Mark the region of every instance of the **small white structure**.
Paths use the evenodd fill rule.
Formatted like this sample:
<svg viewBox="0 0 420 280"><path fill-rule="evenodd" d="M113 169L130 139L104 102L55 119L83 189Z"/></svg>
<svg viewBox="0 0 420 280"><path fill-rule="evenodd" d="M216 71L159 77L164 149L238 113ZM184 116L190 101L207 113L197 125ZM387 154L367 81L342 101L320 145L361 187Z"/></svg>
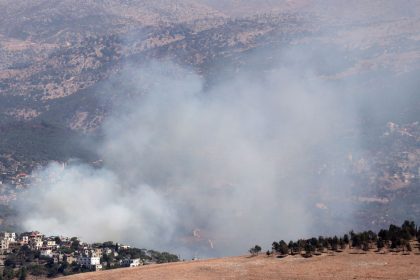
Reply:
<svg viewBox="0 0 420 280"><path fill-rule="evenodd" d="M139 258L137 259L125 259L121 261L121 265L123 266L130 267L137 267L143 265L143 262Z"/></svg>
<svg viewBox="0 0 420 280"><path fill-rule="evenodd" d="M96 271L102 270L102 265L101 264L97 264L97 265L90 267Z"/></svg>
<svg viewBox="0 0 420 280"><path fill-rule="evenodd" d="M41 251L41 256L49 257L51 258L53 257L53 253L51 249L46 248L42 248Z"/></svg>
<svg viewBox="0 0 420 280"><path fill-rule="evenodd" d="M85 256L80 256L77 261L79 265L89 268L95 268L95 270L99 270L102 269L102 265L100 263L100 257L92 256L93 257Z"/></svg>
<svg viewBox="0 0 420 280"><path fill-rule="evenodd" d="M16 233L2 232L0 234L0 238L6 240L8 240L10 242L15 242L16 238Z"/></svg>
<svg viewBox="0 0 420 280"><path fill-rule="evenodd" d="M42 237L35 237L37 238L30 239L30 247L31 247L36 250L40 250L43 246L43 242Z"/></svg>
<svg viewBox="0 0 420 280"><path fill-rule="evenodd" d="M16 233L2 232L0 232L0 250L4 251L2 252L9 250L10 246L10 244L14 244L12 243L16 242Z"/></svg>
<svg viewBox="0 0 420 280"><path fill-rule="evenodd" d="M4 251L9 249L9 241L6 239L1 239L0 242L0 248L3 252Z"/></svg>

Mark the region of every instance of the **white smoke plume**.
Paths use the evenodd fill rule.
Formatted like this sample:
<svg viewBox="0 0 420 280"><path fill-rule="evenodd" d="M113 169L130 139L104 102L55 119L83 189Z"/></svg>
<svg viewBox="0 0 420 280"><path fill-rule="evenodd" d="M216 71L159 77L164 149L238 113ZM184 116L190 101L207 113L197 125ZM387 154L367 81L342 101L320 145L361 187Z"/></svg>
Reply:
<svg viewBox="0 0 420 280"><path fill-rule="evenodd" d="M341 128L350 126L355 120L350 103L343 104L335 92L313 74L280 67L273 71L250 75L245 74L219 84L208 90L203 89L204 79L193 72L167 62L155 62L140 68L129 67L122 76L131 83L130 90L136 93L123 107L116 110L104 126L105 140L98 144L99 153L104 160L104 168L95 168L75 162L63 167L53 164L36 174L41 181L31 188L21 203L20 212L26 230L36 229L46 233L80 236L87 241L100 241L113 240L147 248L171 250L184 255L218 256L244 253L251 244L258 243L268 246L275 240L323 233L331 222L336 230L347 230L348 223L340 224L339 219L351 220L352 208L348 204L348 178L334 175L335 181L331 184L331 174L322 170L345 161L352 144L340 143ZM321 209L317 206L329 201L337 203Z"/></svg>

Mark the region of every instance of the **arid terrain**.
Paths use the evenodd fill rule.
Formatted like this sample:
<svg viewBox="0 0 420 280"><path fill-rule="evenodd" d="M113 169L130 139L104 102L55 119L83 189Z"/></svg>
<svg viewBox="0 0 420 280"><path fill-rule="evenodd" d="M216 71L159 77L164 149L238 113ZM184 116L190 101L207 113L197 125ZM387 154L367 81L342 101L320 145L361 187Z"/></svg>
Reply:
<svg viewBox="0 0 420 280"><path fill-rule="evenodd" d="M372 252L367 254L351 254L343 253L332 256L326 255L306 259L301 257L291 256L282 259L264 256L252 257L246 256L188 262L160 265L153 265L136 268L97 272L77 275L63 278L64 279L90 279L94 280L111 279L140 279L144 280L155 279L165 280L190 279L204 280L217 279L239 279L243 280L264 279L413 279L420 279L420 255L412 255L377 254Z"/></svg>
<svg viewBox="0 0 420 280"><path fill-rule="evenodd" d="M153 249L189 259L196 255L199 259L242 255L251 244L265 244L281 238L287 241L298 236L321 236L380 229L408 220L420 223L420 0L35 0L0 0L0 232L42 232L46 243L60 239L53 249L33 245L32 250L9 248L3 254L7 276L27 268L29 276L53 277L102 269L84 264L76 258L93 253L81 250L100 250L96 266L120 268L123 261L141 260L150 265L134 269L110 270L69 277L73 279L358 279L420 279L420 255L339 254L333 257L326 255L305 259L301 257L236 257L161 265ZM121 254L116 243L137 248ZM406 246L386 237L394 248ZM69 237L64 251L61 242L63 236ZM405 240L420 238L416 228L415 233ZM115 240L115 246L102 245ZM305 249L300 244L295 253Z"/></svg>

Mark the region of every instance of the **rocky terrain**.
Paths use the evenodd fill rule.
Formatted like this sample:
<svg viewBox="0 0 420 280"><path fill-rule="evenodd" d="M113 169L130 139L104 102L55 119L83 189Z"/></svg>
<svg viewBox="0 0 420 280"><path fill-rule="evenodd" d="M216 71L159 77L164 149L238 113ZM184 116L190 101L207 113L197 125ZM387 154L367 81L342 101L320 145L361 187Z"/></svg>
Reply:
<svg viewBox="0 0 420 280"><path fill-rule="evenodd" d="M360 227L371 224L387 224L405 218L415 219L420 212L419 195L420 158L419 147L419 113L420 101L416 79L420 71L420 4L415 1L375 1L291 1L221 1L189 0L131 1L127 0L51 1L46 0L26 1L0 0L0 169L5 177L11 169L16 173L28 172L37 165L53 160L64 161L76 157L92 162L98 159L79 143L92 141L92 137L100 137L101 125L116 104L128 98L131 93L104 89L107 81L116 79L115 89L119 87L119 75L128 65L136 67L155 59L168 59L189 67L204 77L209 87L222 76L229 77L253 67L267 71L283 63L284 51L289 49L302 50L320 58L311 66L318 77L331 82L353 83L351 90L357 98L375 100L378 107L371 111L360 113L365 146L362 152L349 150L347 165L324 169L324 163L317 163L314 173L315 182L321 183L322 172L335 173L338 182L341 175L354 178L350 200L365 207L357 216ZM337 199L325 196L325 202L314 201L321 212ZM380 107L381 115L374 115L374 111ZM334 215L325 211L325 218Z"/></svg>
<svg viewBox="0 0 420 280"><path fill-rule="evenodd" d="M248 52L266 48L283 49L290 45L297 46L317 45L319 49L327 48L342 55L342 61L326 61L329 70L319 73L330 79L346 79L365 73L369 74L387 71L397 74L410 73L419 69L420 61L419 42L420 38L418 5L413 1L412 10L400 13L394 11L395 3L387 0L385 4L373 1L361 8L356 0L349 3L349 10L358 10L355 14L338 14L322 9L328 7L333 10L338 5L329 5L327 0L315 4L310 1L270 1L256 4L248 0L246 4L229 1L207 3L199 1L154 1L152 5L146 1L99 1L55 1L53 6L50 1L0 1L0 90L2 119L25 121L42 118L63 103L68 104L72 95L82 95L87 92L91 100L97 84L113 75L129 62L138 63L151 58L169 58L192 66L207 76L220 60L232 60L238 67L246 63L244 59ZM62 120L67 127L78 130L92 129L100 124L104 111L98 109L98 104L94 104L83 112L68 109ZM244 13L244 9L251 9L254 13Z"/></svg>

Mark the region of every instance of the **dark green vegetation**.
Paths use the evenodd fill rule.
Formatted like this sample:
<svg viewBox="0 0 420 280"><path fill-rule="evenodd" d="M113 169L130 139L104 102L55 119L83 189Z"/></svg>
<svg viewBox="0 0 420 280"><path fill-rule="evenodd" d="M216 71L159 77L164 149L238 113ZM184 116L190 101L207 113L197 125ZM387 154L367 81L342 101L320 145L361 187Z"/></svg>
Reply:
<svg viewBox="0 0 420 280"><path fill-rule="evenodd" d="M296 255L300 254L304 257L310 257L327 253L342 253L346 250L350 250L350 253L365 252L376 250L377 253L396 252L401 252L408 255L416 246L420 252L420 230L413 221L405 221L401 227L391 224L388 229L382 229L377 233L370 231L357 232L352 231L342 236L326 237L322 236L305 239L301 239L287 243L283 240L278 242L276 241L272 243L272 252L268 251L266 255L275 254L283 257L289 255ZM256 253L250 251L253 255Z"/></svg>
<svg viewBox="0 0 420 280"><path fill-rule="evenodd" d="M53 160L60 161L65 161L71 158L92 159L93 152L81 145L87 138L69 129L51 124L44 121L39 122L23 123L11 123L6 125L0 126L0 132L2 136L0 139L0 154L5 154L9 155L16 160L23 162L45 162ZM4 161L5 165L9 161Z"/></svg>
<svg viewBox="0 0 420 280"><path fill-rule="evenodd" d="M253 255L257 255L261 252L262 248L258 245L255 245L255 246L249 249L249 252Z"/></svg>

